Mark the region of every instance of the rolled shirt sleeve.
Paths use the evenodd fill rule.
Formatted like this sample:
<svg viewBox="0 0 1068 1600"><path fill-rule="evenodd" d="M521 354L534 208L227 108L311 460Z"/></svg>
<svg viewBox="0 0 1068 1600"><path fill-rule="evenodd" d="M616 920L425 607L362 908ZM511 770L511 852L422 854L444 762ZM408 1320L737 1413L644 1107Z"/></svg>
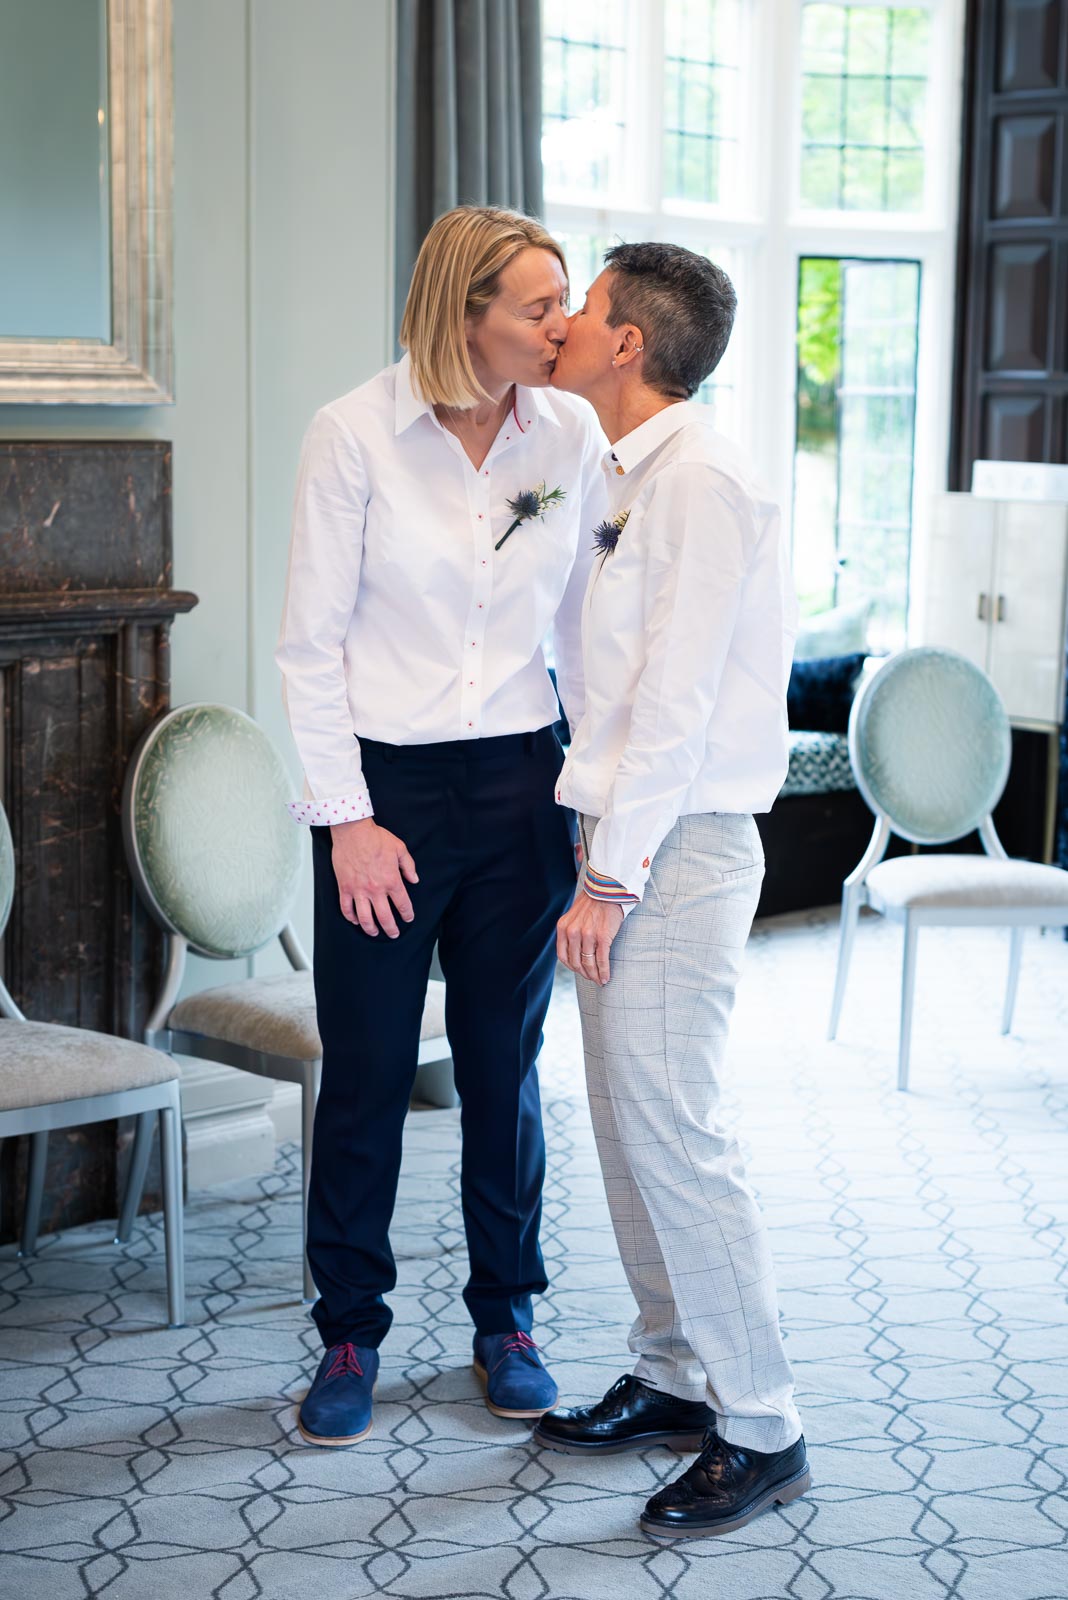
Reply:
<svg viewBox="0 0 1068 1600"><path fill-rule="evenodd" d="M298 822L327 823L355 820L373 815L349 705L343 647L355 608L360 576L368 481L358 444L328 406L317 413L305 436L297 482L283 618L275 658L282 674L284 707L305 776L305 797L290 804L290 813Z"/></svg>
<svg viewBox="0 0 1068 1600"><path fill-rule="evenodd" d="M758 537L756 521L735 486L711 465L691 462L671 465L655 476L643 514L649 534L645 592L646 654L635 690L627 740L603 812L590 841L589 862L594 881L613 881L635 899L625 901L614 892L593 897L616 899L627 911L643 896L653 857L680 815L686 793L706 758L708 730L741 604L745 579Z"/></svg>

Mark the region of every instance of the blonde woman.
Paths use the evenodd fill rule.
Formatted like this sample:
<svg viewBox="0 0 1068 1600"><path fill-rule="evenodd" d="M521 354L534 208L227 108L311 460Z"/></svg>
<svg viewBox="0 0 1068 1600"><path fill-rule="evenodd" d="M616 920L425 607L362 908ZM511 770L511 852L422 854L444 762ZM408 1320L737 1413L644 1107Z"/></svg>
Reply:
<svg viewBox="0 0 1068 1600"><path fill-rule="evenodd" d="M539 1417L558 1397L532 1338L532 1297L547 1287L539 1241L544 1150L535 1062L555 964L555 924L575 890L575 859L568 819L555 802L561 755L552 726L559 714L541 643L552 629L561 697L572 727L582 713L579 622L594 527L604 515L603 439L586 402L548 388L566 334L568 278L561 246L532 218L493 208L461 207L436 219L417 259L401 330L404 359L318 412L307 433L300 465L284 616L277 653L288 716L305 774L305 799L290 806L296 821L312 825L315 884L315 986L323 1055L308 1216L308 1253L320 1296L312 1312L327 1350L298 1417L301 1435L312 1444L350 1445L370 1433L373 1389L396 1273L388 1236L400 1164L402 1125L416 1068L422 1006L435 941L446 982L446 1023L462 1107L462 1202L471 1271L463 1296L474 1324L474 1358L492 1412L507 1417Z"/></svg>

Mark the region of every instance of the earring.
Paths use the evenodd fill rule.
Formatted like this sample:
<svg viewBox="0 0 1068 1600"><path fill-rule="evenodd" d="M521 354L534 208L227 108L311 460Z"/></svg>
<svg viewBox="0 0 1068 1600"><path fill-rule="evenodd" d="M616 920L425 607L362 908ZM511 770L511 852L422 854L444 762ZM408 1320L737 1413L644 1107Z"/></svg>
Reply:
<svg viewBox="0 0 1068 1600"><path fill-rule="evenodd" d="M617 364L616 358L612 358L611 364L614 368Z"/></svg>
<svg viewBox="0 0 1068 1600"><path fill-rule="evenodd" d="M640 345L633 348L636 353L641 353L644 349L644 345Z"/></svg>

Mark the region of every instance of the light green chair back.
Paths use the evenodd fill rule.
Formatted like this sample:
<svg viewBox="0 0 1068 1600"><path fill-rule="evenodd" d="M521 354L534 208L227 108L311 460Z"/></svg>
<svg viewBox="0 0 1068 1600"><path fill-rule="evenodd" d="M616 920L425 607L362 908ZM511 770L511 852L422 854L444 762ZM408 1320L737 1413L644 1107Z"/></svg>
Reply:
<svg viewBox="0 0 1068 1600"><path fill-rule="evenodd" d="M300 880L305 834L286 813L292 787L280 757L261 728L244 713L224 705L200 703L173 709L147 730L132 757L126 780L123 816L128 859L146 904L165 931L183 936L196 953L218 959L245 956L269 943L286 926Z"/></svg>
<svg viewBox="0 0 1068 1600"><path fill-rule="evenodd" d="M998 692L986 674L961 655L948 650L926 647L904 651L888 660L861 688L853 704L849 725L849 751L858 787L873 812L886 818L897 835L919 844L942 845L970 833L989 815L1005 788L1012 756L1008 719Z"/></svg>
<svg viewBox="0 0 1068 1600"><path fill-rule="evenodd" d="M0 937L2 937L6 927L10 913L14 894L15 860L13 843L9 825L4 809L0 805Z"/></svg>

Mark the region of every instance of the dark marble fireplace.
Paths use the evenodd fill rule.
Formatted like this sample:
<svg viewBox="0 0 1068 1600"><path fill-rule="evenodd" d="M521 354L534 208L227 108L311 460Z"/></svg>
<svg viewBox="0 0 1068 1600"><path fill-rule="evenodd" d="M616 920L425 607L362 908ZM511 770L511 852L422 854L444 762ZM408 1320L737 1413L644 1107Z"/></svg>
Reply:
<svg viewBox="0 0 1068 1600"><path fill-rule="evenodd" d="M169 631L173 617L196 605L196 595L172 589L171 446L155 441L0 443L0 795L10 823L16 851L16 895L3 946L3 976L26 1016L138 1038L159 976L160 938L136 899L124 859L119 820L125 762L142 731L169 703ZM110 1123L51 1136L42 1230L113 1215L130 1130ZM8 1141L0 1153L0 1241L16 1236L25 1179L23 1141Z"/></svg>

